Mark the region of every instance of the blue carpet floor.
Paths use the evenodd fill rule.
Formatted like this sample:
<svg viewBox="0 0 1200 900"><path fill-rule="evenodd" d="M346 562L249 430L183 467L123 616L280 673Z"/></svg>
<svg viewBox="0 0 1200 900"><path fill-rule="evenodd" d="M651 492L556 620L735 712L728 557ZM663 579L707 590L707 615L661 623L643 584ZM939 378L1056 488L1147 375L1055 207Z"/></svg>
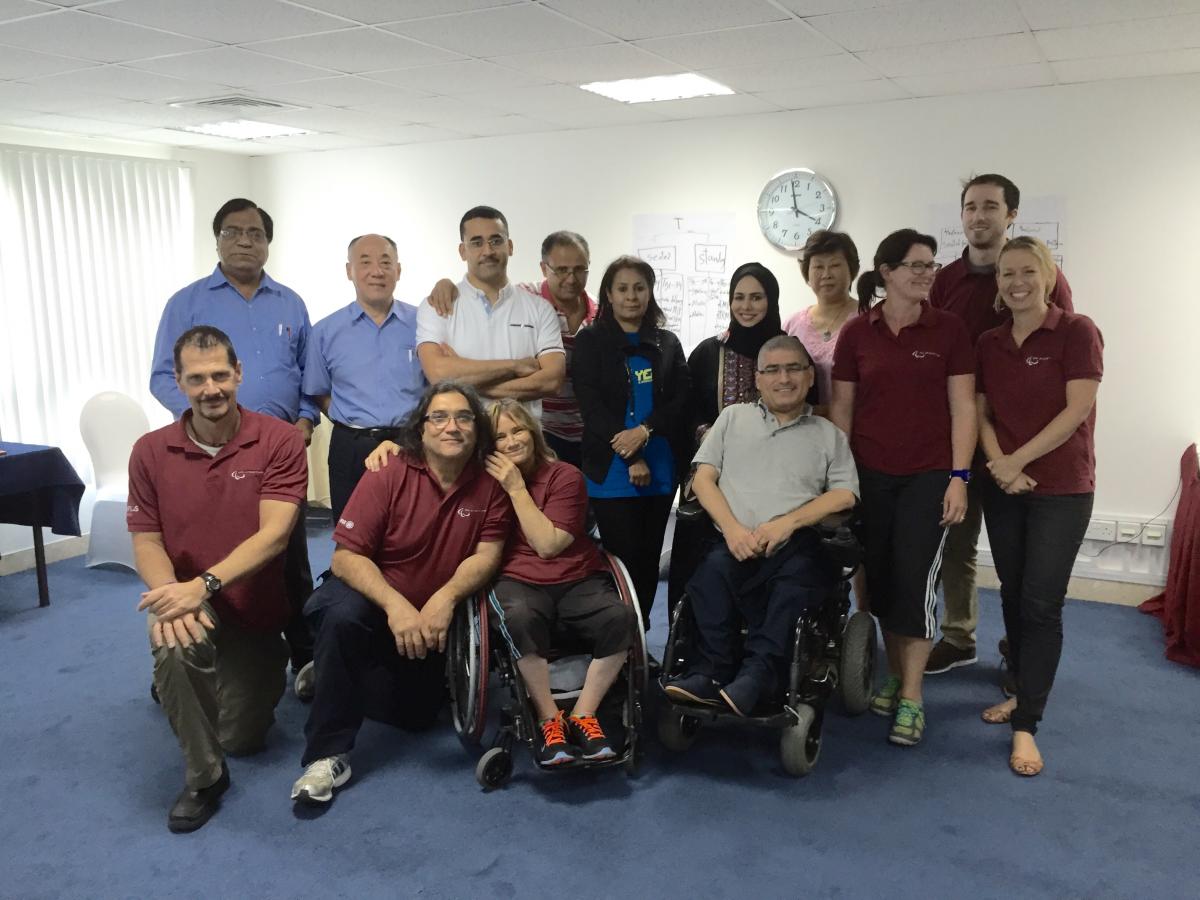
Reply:
<svg viewBox="0 0 1200 900"><path fill-rule="evenodd" d="M289 693L281 703L270 749L255 758L230 761L233 785L216 817L196 835L176 836L165 830L166 811L183 783L179 752L166 721L147 695L151 669L142 616L134 612L141 584L127 571L86 570L80 558L50 566L53 606L38 611L32 572L0 578L0 896L18 898L565 897L655 897L1192 898L1200 896L1200 676L1164 660L1159 622L1126 608L1071 601L1066 612L1067 650L1039 741L1049 764L1041 777L1022 781L1007 771L1008 730L980 723L978 711L995 700L998 597L982 592L981 664L927 681L928 732L922 746L907 750L886 745L883 718L827 716L823 754L813 775L799 781L782 774L775 737L768 732L724 729L704 732L688 754L672 755L651 741L647 761L636 779L614 770L555 777L538 774L523 755L507 788L485 794L472 779L473 760L446 726L418 736L367 723L353 759L354 778L323 815L298 815L287 798L300 758L305 708ZM331 552L327 530L312 532L313 571L321 571ZM651 644L666 639L660 595Z"/></svg>

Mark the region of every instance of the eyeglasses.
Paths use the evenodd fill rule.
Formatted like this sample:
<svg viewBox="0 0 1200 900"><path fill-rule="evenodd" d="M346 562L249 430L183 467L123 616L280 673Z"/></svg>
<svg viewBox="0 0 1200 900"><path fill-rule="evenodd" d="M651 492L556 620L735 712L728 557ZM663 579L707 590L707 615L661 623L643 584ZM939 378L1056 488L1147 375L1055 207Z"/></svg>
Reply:
<svg viewBox="0 0 1200 900"><path fill-rule="evenodd" d="M479 237L474 237L466 242L467 246L476 250L481 249L485 244L492 249L496 249L502 246L507 242L507 238L498 235L494 235L486 239Z"/></svg>
<svg viewBox="0 0 1200 900"><path fill-rule="evenodd" d="M784 373L791 375L797 375L810 368L810 365L802 364L788 364L786 365L769 365L763 368L758 369L758 373L767 376L774 377Z"/></svg>
<svg viewBox="0 0 1200 900"><path fill-rule="evenodd" d="M561 279L565 278L569 275L573 275L577 280L581 281L586 277L589 272L589 268L585 266L577 266L573 267L563 266L551 266L546 264L547 270L553 273L556 277Z"/></svg>
<svg viewBox="0 0 1200 900"><path fill-rule="evenodd" d="M427 422L437 430L442 430L446 428L451 418L462 428L473 427L476 420L475 414L467 410L461 410L452 414L445 411L435 411L424 416L422 420Z"/></svg>
<svg viewBox="0 0 1200 900"><path fill-rule="evenodd" d="M918 261L914 262L902 262L896 265L908 268L914 275L921 275L927 272L935 273L942 268L942 264L938 262L927 262Z"/></svg>
<svg viewBox="0 0 1200 900"><path fill-rule="evenodd" d="M218 233L220 238L227 241L237 241L245 237L249 238L253 243L263 243L267 241L267 237L266 233L263 229L257 228L244 229L237 227L227 227L221 228Z"/></svg>

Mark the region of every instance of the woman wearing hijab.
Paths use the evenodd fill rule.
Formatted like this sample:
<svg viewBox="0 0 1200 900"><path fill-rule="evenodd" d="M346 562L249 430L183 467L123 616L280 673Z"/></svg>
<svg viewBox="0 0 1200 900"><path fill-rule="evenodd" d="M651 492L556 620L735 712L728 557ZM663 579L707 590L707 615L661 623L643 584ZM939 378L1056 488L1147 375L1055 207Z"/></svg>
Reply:
<svg viewBox="0 0 1200 900"><path fill-rule="evenodd" d="M755 375L759 350L768 339L783 333L779 308L779 284L773 273L759 262L749 262L737 268L731 278L729 291L730 325L722 334L707 338L696 347L687 360L691 380L686 417L688 438L692 441L691 456L695 453L704 435L723 409L731 404L756 401ZM673 540L668 588L668 609L673 610L688 579L698 564L708 538L715 533L707 517L688 518L680 515L677 519Z"/></svg>

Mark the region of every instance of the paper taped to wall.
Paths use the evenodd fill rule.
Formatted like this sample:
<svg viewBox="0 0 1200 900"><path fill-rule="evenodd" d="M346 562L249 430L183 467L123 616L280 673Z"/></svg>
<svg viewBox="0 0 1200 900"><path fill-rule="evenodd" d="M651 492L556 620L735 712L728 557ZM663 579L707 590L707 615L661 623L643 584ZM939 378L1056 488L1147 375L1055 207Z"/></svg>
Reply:
<svg viewBox="0 0 1200 900"><path fill-rule="evenodd" d="M1029 235L1039 238L1046 243L1060 268L1064 269L1065 243L1064 237L1065 201L1062 196L1042 196L1038 197L1022 197L1017 218L1008 230L1009 237ZM937 260L945 264L959 258L967 245L961 222L961 212L958 203L930 204L929 220L932 224L931 233L938 242Z"/></svg>

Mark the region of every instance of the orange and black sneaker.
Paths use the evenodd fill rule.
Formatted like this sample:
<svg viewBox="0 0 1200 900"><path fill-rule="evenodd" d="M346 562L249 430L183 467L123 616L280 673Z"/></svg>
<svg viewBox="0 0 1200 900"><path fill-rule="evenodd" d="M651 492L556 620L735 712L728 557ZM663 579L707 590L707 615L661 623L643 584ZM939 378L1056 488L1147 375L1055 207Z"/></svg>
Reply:
<svg viewBox="0 0 1200 900"><path fill-rule="evenodd" d="M537 755L538 764L545 766L554 766L572 762L578 758L579 752L567 739L564 715L561 709L556 716L540 722L541 740Z"/></svg>
<svg viewBox="0 0 1200 900"><path fill-rule="evenodd" d="M578 716L572 715L566 719L570 742L578 748L584 760L601 760L617 756L595 716Z"/></svg>

